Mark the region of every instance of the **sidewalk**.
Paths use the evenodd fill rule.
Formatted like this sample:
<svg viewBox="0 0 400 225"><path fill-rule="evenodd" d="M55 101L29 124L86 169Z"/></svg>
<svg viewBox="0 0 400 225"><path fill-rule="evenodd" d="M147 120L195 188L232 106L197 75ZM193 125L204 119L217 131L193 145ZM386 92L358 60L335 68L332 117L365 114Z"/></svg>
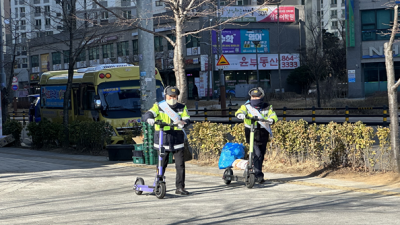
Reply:
<svg viewBox="0 0 400 225"><path fill-rule="evenodd" d="M131 162L108 161L107 157L103 156L78 155L74 155L43 151L39 151L20 148L0 148L0 174L40 172L54 170L58 170L71 169L97 168L104 167L130 167L134 168L154 170L155 165L138 165ZM271 183L288 183L311 187L318 187L327 189L347 191L348 192L359 192L384 196L393 196L400 197L400 188L395 188L383 185L381 186L343 180L313 177L301 176L294 174L265 173L265 179ZM186 173L202 176L222 177L224 171L213 167L199 166L188 162L186 165ZM169 166L167 171L175 171L174 166ZM239 175L244 172L239 170L234 170L234 173ZM19 159L19 163L11 162ZM221 184L223 183L221 178Z"/></svg>

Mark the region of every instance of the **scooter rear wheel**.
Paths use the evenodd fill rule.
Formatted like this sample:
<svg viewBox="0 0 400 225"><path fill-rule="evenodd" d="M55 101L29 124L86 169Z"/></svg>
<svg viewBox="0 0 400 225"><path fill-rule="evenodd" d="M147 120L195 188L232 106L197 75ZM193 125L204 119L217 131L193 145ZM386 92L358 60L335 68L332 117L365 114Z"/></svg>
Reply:
<svg viewBox="0 0 400 225"><path fill-rule="evenodd" d="M161 182L157 184L155 189L154 192L157 198L160 199L164 198L164 197L166 193L166 187L165 183L161 183Z"/></svg>
<svg viewBox="0 0 400 225"><path fill-rule="evenodd" d="M138 178L135 182L135 185L144 185L145 184L143 179L142 178ZM135 188L134 187L136 195L140 195L144 192L143 191L139 191Z"/></svg>
<svg viewBox="0 0 400 225"><path fill-rule="evenodd" d="M250 174L246 183L246 187L250 189L253 188L253 187L255 183L255 174Z"/></svg>
<svg viewBox="0 0 400 225"><path fill-rule="evenodd" d="M228 185L230 184L232 179L231 177L230 177L228 180L225 176L229 175L228 176L232 176L233 174L233 173L232 169L228 168L224 171L224 182L227 186Z"/></svg>

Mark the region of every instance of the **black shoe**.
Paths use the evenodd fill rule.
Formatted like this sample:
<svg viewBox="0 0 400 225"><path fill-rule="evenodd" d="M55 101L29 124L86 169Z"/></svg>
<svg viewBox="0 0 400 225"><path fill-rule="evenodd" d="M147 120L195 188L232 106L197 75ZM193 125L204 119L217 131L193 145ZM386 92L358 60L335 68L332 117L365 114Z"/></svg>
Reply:
<svg viewBox="0 0 400 225"><path fill-rule="evenodd" d="M189 192L181 188L176 189L176 192L174 193L181 195L189 195Z"/></svg>
<svg viewBox="0 0 400 225"><path fill-rule="evenodd" d="M263 177L259 177L257 180L258 183L260 184L265 183L265 179Z"/></svg>

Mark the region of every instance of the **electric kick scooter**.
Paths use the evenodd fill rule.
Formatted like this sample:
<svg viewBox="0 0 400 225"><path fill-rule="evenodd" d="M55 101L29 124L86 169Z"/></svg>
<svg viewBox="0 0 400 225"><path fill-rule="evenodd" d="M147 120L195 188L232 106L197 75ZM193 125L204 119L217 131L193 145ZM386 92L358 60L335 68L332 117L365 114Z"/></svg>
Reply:
<svg viewBox="0 0 400 225"><path fill-rule="evenodd" d="M145 184L144 179L140 177L137 177L134 187L135 193L140 196L143 192L147 192L154 193L157 198L160 199L164 198L164 197L166 193L166 189L165 176L162 176L163 172L162 162L162 158L165 154L165 150L163 146L163 139L164 127L166 126L173 127L177 127L177 124L169 124L158 121L154 123L160 126L159 139L159 140L158 163L156 176L152 186L146 185Z"/></svg>
<svg viewBox="0 0 400 225"><path fill-rule="evenodd" d="M250 117L246 116L246 119L251 119L250 138L249 160L249 161L245 170L243 174L243 176L237 176L233 175L233 173L232 166L225 169L223 176L224 184L228 185L233 181L244 181L247 188L252 189L255 183L255 173L253 167L253 154L254 138L255 126L255 122L259 121L262 122L267 122L267 120L262 118L254 117Z"/></svg>

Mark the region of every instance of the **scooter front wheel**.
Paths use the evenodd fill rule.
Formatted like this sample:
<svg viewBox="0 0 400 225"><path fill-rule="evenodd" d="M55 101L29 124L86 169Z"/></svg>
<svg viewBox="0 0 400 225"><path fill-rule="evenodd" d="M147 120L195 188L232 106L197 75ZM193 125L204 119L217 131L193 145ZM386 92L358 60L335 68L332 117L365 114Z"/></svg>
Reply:
<svg viewBox="0 0 400 225"><path fill-rule="evenodd" d="M135 182L135 185L144 185L145 184L143 179L142 178L138 178ZM140 195L144 192L142 191L138 191L137 188L138 187L134 188L135 189L135 193L138 195Z"/></svg>
<svg viewBox="0 0 400 225"><path fill-rule="evenodd" d="M255 183L255 174L250 174L246 182L246 187L250 189L253 188L253 187Z"/></svg>
<svg viewBox="0 0 400 225"><path fill-rule="evenodd" d="M164 198L164 197L166 193L166 187L165 183L161 183L161 182L157 184L155 189L154 191L157 198L160 199Z"/></svg>
<svg viewBox="0 0 400 225"><path fill-rule="evenodd" d="M228 185L231 183L232 179L233 172L232 169L228 168L224 171L223 180L224 178L224 182L227 186ZM230 177L227 177L228 176Z"/></svg>

